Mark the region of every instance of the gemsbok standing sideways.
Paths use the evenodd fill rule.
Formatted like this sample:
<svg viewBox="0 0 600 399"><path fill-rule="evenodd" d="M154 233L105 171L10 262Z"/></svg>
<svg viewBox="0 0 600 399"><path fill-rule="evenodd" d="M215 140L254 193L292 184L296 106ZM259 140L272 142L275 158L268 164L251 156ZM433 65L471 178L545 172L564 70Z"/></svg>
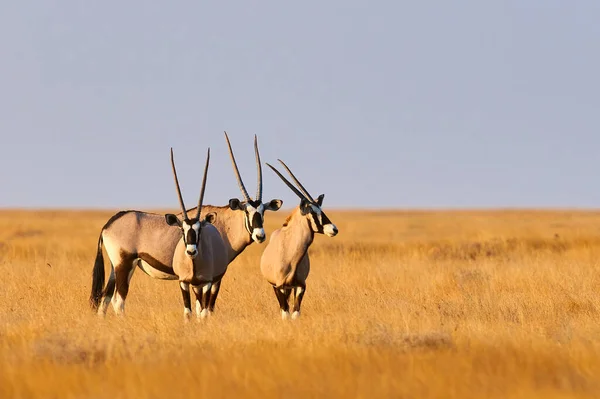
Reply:
<svg viewBox="0 0 600 399"><path fill-rule="evenodd" d="M282 319L288 319L290 297L293 292L293 308L292 319L297 319L300 315L301 303L306 290L306 282L310 269L310 263L308 249L313 242L315 233L324 234L330 237L338 235L338 229L322 211L323 193L315 200L302 185L283 161L279 160L298 187L298 189L284 177L279 171L269 164L267 164L300 199L300 204L288 217L282 227L272 232L269 241L262 255L260 265L263 276L272 285L280 307Z"/></svg>
<svg viewBox="0 0 600 399"><path fill-rule="evenodd" d="M172 268L174 274L178 276L184 303L184 319L189 319L191 311L190 284L196 297L196 312L198 318L203 318L207 315L210 296L210 291L213 281L220 281L227 268L227 262L225 246L217 229L211 224L218 216L214 213L209 213L201 220L200 216L205 189L210 156L210 148L208 153L197 210L194 217L190 219L186 210L181 192L173 157L173 152L171 148L171 162L177 193L183 216L182 221L175 214L165 214L166 225L179 227L180 233L180 238L174 252Z"/></svg>
<svg viewBox="0 0 600 399"><path fill-rule="evenodd" d="M136 265L152 278L172 280L178 278L172 272L173 255L180 238L179 232L164 223L164 215L132 210L118 212L112 216L102 228L97 247L97 254L94 265L90 301L91 307L100 314L105 313L116 291L114 310L118 313L123 313L125 299L129 289L129 284ZM214 212L216 219L212 221L220 234L226 248L227 264L231 263L252 242L263 243L266 237L263 226L265 210L277 211L284 201L275 198L267 203L262 203L262 172L256 134L254 138L254 145L257 168L257 193L254 201L248 194L240 175L227 133L224 133L236 178L244 199L231 198L226 206L219 206L204 205L201 210L201 219ZM210 291L208 309L209 315L213 312L220 287L221 279L213 279ZM103 245L111 261L111 273L105 287ZM116 268L122 261L126 266ZM196 207L186 212L198 211ZM184 213L179 213L177 217L182 217ZM142 246L137 248L139 242Z"/></svg>

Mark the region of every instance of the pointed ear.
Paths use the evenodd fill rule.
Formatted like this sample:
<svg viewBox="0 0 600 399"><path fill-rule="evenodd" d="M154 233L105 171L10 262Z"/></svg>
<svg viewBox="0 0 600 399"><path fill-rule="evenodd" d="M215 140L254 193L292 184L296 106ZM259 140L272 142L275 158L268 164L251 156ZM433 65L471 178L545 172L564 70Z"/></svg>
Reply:
<svg viewBox="0 0 600 399"><path fill-rule="evenodd" d="M265 210L276 211L280 209L283 203L284 202L280 199L273 199L265 206Z"/></svg>
<svg viewBox="0 0 600 399"><path fill-rule="evenodd" d="M301 214L304 215L308 214L310 211L310 203L304 199L302 198L300 202L300 206Z"/></svg>
<svg viewBox="0 0 600 399"><path fill-rule="evenodd" d="M229 200L229 206L231 210L243 210L240 200L236 198L233 198Z"/></svg>
<svg viewBox="0 0 600 399"><path fill-rule="evenodd" d="M204 219L206 223L214 224L217 218L217 214L214 212L209 212L211 213L207 213Z"/></svg>
<svg viewBox="0 0 600 399"><path fill-rule="evenodd" d="M323 201L325 195L323 194L321 194L317 199L317 203L321 208Z"/></svg>
<svg viewBox="0 0 600 399"><path fill-rule="evenodd" d="M171 226L176 226L181 227L182 225L180 220L173 214L166 214L165 217L166 223Z"/></svg>

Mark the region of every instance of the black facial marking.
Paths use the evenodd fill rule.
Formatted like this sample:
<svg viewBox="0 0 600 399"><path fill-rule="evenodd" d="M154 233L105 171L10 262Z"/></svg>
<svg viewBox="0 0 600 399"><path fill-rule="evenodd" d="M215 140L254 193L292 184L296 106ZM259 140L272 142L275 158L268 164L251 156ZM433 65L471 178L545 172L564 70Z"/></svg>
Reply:
<svg viewBox="0 0 600 399"><path fill-rule="evenodd" d="M322 223L324 225L331 224L331 220L328 218L324 212L321 213Z"/></svg>
<svg viewBox="0 0 600 399"><path fill-rule="evenodd" d="M198 243L196 231L192 228L191 228L187 231L187 235L185 238L185 244L188 245L194 245Z"/></svg>
<svg viewBox="0 0 600 399"><path fill-rule="evenodd" d="M253 229L258 228L262 228L263 226L263 221L261 215L257 212L252 216L251 226Z"/></svg>
<svg viewBox="0 0 600 399"><path fill-rule="evenodd" d="M261 201L251 200L247 202L249 203L248 204L252 205L254 208L258 209L258 208L262 203Z"/></svg>
<svg viewBox="0 0 600 399"><path fill-rule="evenodd" d="M323 226L319 223L318 218L316 214L317 213L311 212L310 214L314 223L314 224L317 228L318 231L321 232L323 228Z"/></svg>

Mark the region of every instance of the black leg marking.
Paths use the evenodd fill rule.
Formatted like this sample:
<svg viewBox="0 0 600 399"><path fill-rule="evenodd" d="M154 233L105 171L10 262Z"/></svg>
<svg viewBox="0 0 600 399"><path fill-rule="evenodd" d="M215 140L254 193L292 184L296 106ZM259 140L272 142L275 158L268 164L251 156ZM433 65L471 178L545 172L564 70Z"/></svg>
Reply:
<svg viewBox="0 0 600 399"><path fill-rule="evenodd" d="M214 281L210 291L210 298L208 306L208 310L213 313L215 305L220 289L221 281L219 278L219 280L215 282Z"/></svg>
<svg viewBox="0 0 600 399"><path fill-rule="evenodd" d="M191 295L189 291L189 284L187 290L182 287L179 288L181 288L182 298L183 296L184 310L185 310L189 311L191 314Z"/></svg>
<svg viewBox="0 0 600 399"><path fill-rule="evenodd" d="M294 299L293 312L300 312L301 303L306 290L306 286L304 285L302 286L298 286L294 288Z"/></svg>
<svg viewBox="0 0 600 399"><path fill-rule="evenodd" d="M130 262L123 262L115 268L115 288L116 294L113 298L113 303L115 311L118 315L124 312L125 301L128 294L130 284L129 283L130 275L133 270L133 264Z"/></svg>
<svg viewBox="0 0 600 399"><path fill-rule="evenodd" d="M273 288L276 296L278 300L280 307L281 311L287 312L289 311L289 307L285 293L281 292L280 289L274 286Z"/></svg>
<svg viewBox="0 0 600 399"><path fill-rule="evenodd" d="M201 302L202 310L207 309L208 307L211 295L210 292L210 288L205 292L201 292Z"/></svg>

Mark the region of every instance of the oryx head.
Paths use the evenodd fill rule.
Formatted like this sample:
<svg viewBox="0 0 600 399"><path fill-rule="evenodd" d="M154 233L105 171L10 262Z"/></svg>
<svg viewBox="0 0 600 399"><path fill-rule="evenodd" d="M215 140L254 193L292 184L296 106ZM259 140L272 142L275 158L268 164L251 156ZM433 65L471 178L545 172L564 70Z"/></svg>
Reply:
<svg viewBox="0 0 600 399"><path fill-rule="evenodd" d="M199 252L198 248L201 234L202 227L207 223L212 223L216 218L216 214L212 212L206 215L204 219L200 220L200 216L205 189L208 168L210 156L210 147L208 150L205 168L202 183L198 205L195 216L190 219L187 213L182 196L173 157L173 151L171 147L171 163L177 192L179 201L183 214L183 220L179 220L175 214L165 214L166 223L171 226L180 226L182 233L182 238L186 247L186 253L189 258L195 259Z"/></svg>
<svg viewBox="0 0 600 399"><path fill-rule="evenodd" d="M263 227L264 219L264 213L266 210L275 211L279 210L283 202L281 199L273 199L267 203L262 203L262 170L256 135L254 137L254 144L257 169L257 192L254 200L249 196L241 178L235 159L227 133L225 131L225 136L228 146L231 160L238 184L244 198L243 202L236 198L229 199L229 206L231 210L244 212L244 224L253 241L260 243L264 242L266 235Z"/></svg>
<svg viewBox="0 0 600 399"><path fill-rule="evenodd" d="M331 221L321 209L324 197L324 194L319 195L316 201L313 198L295 176L283 161L279 159L277 160L282 164L298 187L298 189L284 177L279 171L269 164L268 165L300 199L300 204L299 206L301 214L305 216L308 220L312 230L316 233L324 234L330 237L335 237L338 233L338 229Z"/></svg>

